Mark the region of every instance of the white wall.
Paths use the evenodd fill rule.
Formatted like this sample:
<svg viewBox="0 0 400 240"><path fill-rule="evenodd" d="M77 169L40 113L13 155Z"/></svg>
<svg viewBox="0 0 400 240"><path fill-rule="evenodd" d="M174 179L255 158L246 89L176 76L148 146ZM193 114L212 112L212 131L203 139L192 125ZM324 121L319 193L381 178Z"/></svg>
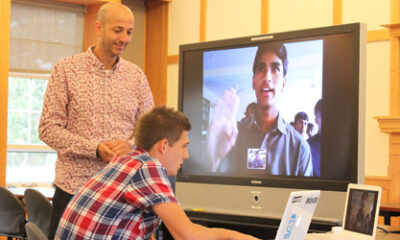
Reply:
<svg viewBox="0 0 400 240"><path fill-rule="evenodd" d="M366 112L366 155L365 176L386 176L387 172L389 143L387 135L380 132L375 116L385 116L389 114L389 66L390 48L389 41L367 43L367 47ZM206 40L212 40L230 38L259 34L261 33L261 0L208 0L206 13ZM278 32L333 25L333 0L269 0L268 25L269 32ZM170 14L169 55L178 55L179 44L198 42L200 37L200 0L175 0L170 3ZM365 22L369 31L383 29L380 25L390 23L390 6L391 0L343 0L342 11L342 23ZM177 108L178 94L178 64L169 64L168 69L168 86L167 105Z"/></svg>

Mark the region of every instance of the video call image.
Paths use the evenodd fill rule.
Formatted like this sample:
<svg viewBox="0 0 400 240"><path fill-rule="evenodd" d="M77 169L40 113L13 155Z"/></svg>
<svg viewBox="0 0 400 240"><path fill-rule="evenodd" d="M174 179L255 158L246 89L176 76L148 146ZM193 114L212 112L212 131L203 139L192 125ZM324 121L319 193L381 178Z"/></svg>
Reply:
<svg viewBox="0 0 400 240"><path fill-rule="evenodd" d="M377 203L377 199L378 193L373 191L357 190L352 189L350 193L346 215L345 229L348 230L370 235L372 235L373 231L375 216L375 212Z"/></svg>
<svg viewBox="0 0 400 240"><path fill-rule="evenodd" d="M203 52L203 110L202 133L204 137L209 161L206 171L242 175L264 174L294 176L320 176L321 123L323 55L323 40L311 40L298 42L270 42L248 47ZM261 129L261 118L256 112L257 107L265 107L279 112L276 127L283 134L279 134L275 131L268 131L264 133ZM319 112L315 113L316 106L319 101Z"/></svg>

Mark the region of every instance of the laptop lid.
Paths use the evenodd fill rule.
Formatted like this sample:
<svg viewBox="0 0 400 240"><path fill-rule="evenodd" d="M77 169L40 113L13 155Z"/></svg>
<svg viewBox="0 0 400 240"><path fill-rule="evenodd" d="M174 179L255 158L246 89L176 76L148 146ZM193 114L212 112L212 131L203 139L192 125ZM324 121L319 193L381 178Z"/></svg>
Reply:
<svg viewBox="0 0 400 240"><path fill-rule="evenodd" d="M320 190L314 190L312 191L295 191L290 194L289 198L280 223L276 236L275 240L304 240L306 235L320 195Z"/></svg>
<svg viewBox="0 0 400 240"><path fill-rule="evenodd" d="M375 239L378 221L379 213L379 209L382 191L380 186L375 186L356 184L349 184L348 187L343 220L343 235L348 236L355 239Z"/></svg>

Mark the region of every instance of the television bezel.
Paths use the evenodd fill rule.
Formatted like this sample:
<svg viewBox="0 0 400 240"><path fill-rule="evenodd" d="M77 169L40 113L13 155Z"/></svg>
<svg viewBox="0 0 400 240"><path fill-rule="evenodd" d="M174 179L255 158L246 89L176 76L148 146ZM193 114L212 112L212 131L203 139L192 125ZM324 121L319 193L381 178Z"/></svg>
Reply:
<svg viewBox="0 0 400 240"><path fill-rule="evenodd" d="M222 176L200 175L182 175L182 168L177 175L177 182L213 184L266 187L300 189L314 189L346 192L348 183L362 183L364 180L364 129L364 118L365 112L364 106L365 91L361 89L364 88L364 73L362 72L365 67L365 60L363 56L365 52L363 41L365 41L365 26L360 23L353 23L347 24L285 32L266 34L212 41L187 44L181 45L179 49L179 72L178 109L183 112L183 89L184 81L183 76L184 52L189 51L222 49L245 46L271 41L289 41L302 38L302 39L344 33L353 33L353 53L355 57L353 77L355 86L356 94L354 97L355 104L353 114L355 114L352 131L354 149L352 153L350 175L350 180L332 180L320 178L295 177L287 176L270 176L267 178L255 178Z"/></svg>

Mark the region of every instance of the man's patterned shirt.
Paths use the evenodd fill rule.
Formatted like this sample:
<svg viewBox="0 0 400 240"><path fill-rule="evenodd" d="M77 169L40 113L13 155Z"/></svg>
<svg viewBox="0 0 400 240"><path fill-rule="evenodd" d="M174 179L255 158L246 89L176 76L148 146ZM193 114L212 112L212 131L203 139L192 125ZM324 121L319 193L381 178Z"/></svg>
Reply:
<svg viewBox="0 0 400 240"><path fill-rule="evenodd" d="M96 156L97 145L102 142L112 141L118 139L126 140L132 145L136 123L140 115L152 108L154 104L150 88L145 75L139 67L121 58L117 61L112 70L105 70L103 65L89 47L87 52L65 58L59 61L54 67L46 90L39 128L39 136L44 142L57 151L56 174L54 184L70 194L74 194L93 176L107 164Z"/></svg>

